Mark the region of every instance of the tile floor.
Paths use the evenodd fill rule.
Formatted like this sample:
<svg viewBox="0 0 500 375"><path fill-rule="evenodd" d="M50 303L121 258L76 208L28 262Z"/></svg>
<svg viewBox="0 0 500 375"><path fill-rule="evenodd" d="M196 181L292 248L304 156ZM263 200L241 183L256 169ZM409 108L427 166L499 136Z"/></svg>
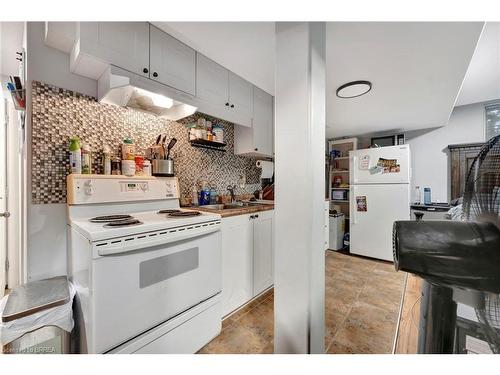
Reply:
<svg viewBox="0 0 500 375"><path fill-rule="evenodd" d="M325 345L326 352L331 354L350 353L391 353L397 324L400 303L404 287L405 273L395 272L393 264L330 251L326 251ZM273 353L273 327L274 323L273 310L274 296L272 290L224 320L221 334L198 352L206 354L262 354Z"/></svg>

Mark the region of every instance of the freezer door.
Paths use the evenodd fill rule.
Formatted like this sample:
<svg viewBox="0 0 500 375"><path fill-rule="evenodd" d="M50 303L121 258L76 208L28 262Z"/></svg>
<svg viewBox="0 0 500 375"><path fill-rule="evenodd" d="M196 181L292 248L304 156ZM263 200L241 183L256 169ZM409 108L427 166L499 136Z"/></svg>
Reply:
<svg viewBox="0 0 500 375"><path fill-rule="evenodd" d="M350 166L350 184L376 184L380 183L384 184L395 183L409 183L410 179L410 152L409 145L393 146L358 150L350 152L350 158L349 162ZM398 167L394 168L389 167L373 170L382 159L389 160L385 165L391 165L391 160Z"/></svg>
<svg viewBox="0 0 500 375"><path fill-rule="evenodd" d="M385 185L351 185L350 196L350 251L351 253L388 261L393 261L392 246L392 230L394 221L410 219L409 184L389 184Z"/></svg>

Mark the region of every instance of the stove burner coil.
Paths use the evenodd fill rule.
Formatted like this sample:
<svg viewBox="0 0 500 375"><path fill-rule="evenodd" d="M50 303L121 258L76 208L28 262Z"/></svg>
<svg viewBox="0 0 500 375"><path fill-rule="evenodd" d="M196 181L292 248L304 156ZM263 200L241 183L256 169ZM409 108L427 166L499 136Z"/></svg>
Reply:
<svg viewBox="0 0 500 375"><path fill-rule="evenodd" d="M112 228L116 228L132 226L144 224L140 221L132 218L132 219L123 220L110 222L104 225L104 227Z"/></svg>
<svg viewBox="0 0 500 375"><path fill-rule="evenodd" d="M166 209L158 211L158 214L170 214L174 213L181 212L180 210L176 209Z"/></svg>
<svg viewBox="0 0 500 375"><path fill-rule="evenodd" d="M109 215L105 216L101 216L95 217L90 219L90 222L99 223L109 223L113 222L127 220L132 219L134 218L130 215Z"/></svg>
<svg viewBox="0 0 500 375"><path fill-rule="evenodd" d="M200 212L196 211L180 211L178 212L174 212L167 215L170 217L188 217L197 216L201 214Z"/></svg>

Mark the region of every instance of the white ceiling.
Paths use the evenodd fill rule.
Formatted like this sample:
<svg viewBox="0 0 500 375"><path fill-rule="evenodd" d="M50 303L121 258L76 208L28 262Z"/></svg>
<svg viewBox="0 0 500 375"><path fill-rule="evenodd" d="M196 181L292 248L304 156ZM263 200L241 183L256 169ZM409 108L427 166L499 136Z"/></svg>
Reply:
<svg viewBox="0 0 500 375"><path fill-rule="evenodd" d="M405 23L377 22L329 22L327 26L327 138L393 130L398 131L441 126L447 123L458 94L483 26L483 22ZM156 25L212 59L270 93L274 93L274 56L275 46L274 23L258 22L161 22ZM352 99L340 99L335 96L335 89L347 81L366 79L373 83L373 89L366 95Z"/></svg>
<svg viewBox="0 0 500 375"><path fill-rule="evenodd" d="M327 29L327 138L391 130L411 130L445 125L448 120L481 32L484 23L461 22L457 23L329 23ZM353 80L367 80L373 82L372 90L366 95L351 99L340 99L335 95L336 88L345 83Z"/></svg>
<svg viewBox="0 0 500 375"><path fill-rule="evenodd" d="M488 22L486 24L473 57L471 61L456 104L456 106L498 99L500 98L500 23L496 22L492 23Z"/></svg>
<svg viewBox="0 0 500 375"><path fill-rule="evenodd" d="M267 92L274 95L275 42L275 22L152 22L159 28L172 35L226 68L246 79Z"/></svg>
<svg viewBox="0 0 500 375"><path fill-rule="evenodd" d="M0 74L9 76L10 75L17 75L19 71L19 63L16 59L16 52L21 51L23 42L24 24L23 22L0 22Z"/></svg>

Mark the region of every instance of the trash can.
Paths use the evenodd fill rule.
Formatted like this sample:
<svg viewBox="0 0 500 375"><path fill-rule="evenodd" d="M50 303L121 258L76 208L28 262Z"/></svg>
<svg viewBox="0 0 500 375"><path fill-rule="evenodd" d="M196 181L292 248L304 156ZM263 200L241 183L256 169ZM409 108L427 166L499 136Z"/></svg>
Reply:
<svg viewBox="0 0 500 375"><path fill-rule="evenodd" d="M343 241L344 237L345 223L345 215L342 213L330 213L329 218L329 249L334 250L341 250L344 246Z"/></svg>
<svg viewBox="0 0 500 375"><path fill-rule="evenodd" d="M70 333L74 327L72 304L75 293L74 289L65 276L61 276L29 283L13 288L10 294L0 300L0 313L1 317L0 328L0 342L3 347L3 354L57 354L70 353Z"/></svg>

